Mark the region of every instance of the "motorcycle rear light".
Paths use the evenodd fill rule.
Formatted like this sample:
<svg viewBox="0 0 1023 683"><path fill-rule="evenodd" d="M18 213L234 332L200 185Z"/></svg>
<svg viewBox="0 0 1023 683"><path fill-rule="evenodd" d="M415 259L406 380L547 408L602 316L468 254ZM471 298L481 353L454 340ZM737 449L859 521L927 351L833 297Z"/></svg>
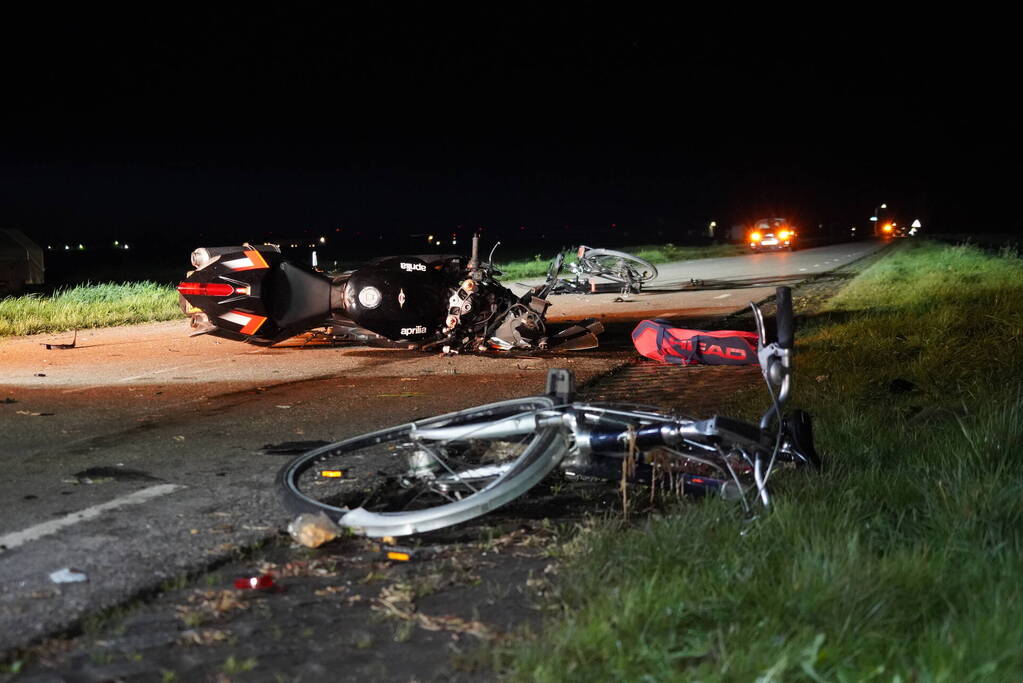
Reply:
<svg viewBox="0 0 1023 683"><path fill-rule="evenodd" d="M232 285L225 283L211 283L181 282L176 289L183 295L194 295L220 297L229 296L235 293L235 289Z"/></svg>

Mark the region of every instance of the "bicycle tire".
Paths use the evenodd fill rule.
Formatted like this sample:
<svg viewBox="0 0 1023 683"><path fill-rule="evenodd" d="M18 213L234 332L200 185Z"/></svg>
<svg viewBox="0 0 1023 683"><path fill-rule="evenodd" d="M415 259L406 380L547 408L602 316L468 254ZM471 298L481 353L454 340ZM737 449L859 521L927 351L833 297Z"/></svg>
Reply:
<svg viewBox="0 0 1023 683"><path fill-rule="evenodd" d="M637 275L630 280L641 283L649 281L657 277L658 273L657 269L653 264L646 260L624 252L604 249L590 249L579 260L591 274L621 283L627 283L630 279L622 271L626 267Z"/></svg>
<svg viewBox="0 0 1023 683"><path fill-rule="evenodd" d="M783 421L783 427L796 457L802 460L805 464L817 469L821 469L821 460L815 448L811 416L804 410L794 410Z"/></svg>
<svg viewBox="0 0 1023 683"><path fill-rule="evenodd" d="M400 536L443 528L478 517L522 495L555 468L569 448L568 434L559 424L539 424L534 417L557 406L551 397L537 396L484 405L373 432L311 450L288 463L277 474L277 486L283 505L294 514L324 512L331 520L357 534L373 537ZM519 430L509 435L494 435L501 431ZM316 476L329 471L330 477Z"/></svg>

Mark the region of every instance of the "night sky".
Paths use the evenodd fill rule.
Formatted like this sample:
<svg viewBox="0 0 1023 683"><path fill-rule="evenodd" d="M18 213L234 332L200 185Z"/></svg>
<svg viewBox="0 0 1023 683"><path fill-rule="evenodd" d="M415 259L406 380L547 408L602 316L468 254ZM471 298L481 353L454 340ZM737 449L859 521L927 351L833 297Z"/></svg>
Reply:
<svg viewBox="0 0 1023 683"><path fill-rule="evenodd" d="M4 102L0 175L0 225L22 229L40 241L129 239L209 244L313 232L377 237L483 226L497 234L524 230L536 234L626 226L636 236L705 225L710 219L727 226L773 213L837 231L866 222L874 206L885 200L904 221L918 218L934 230L1004 232L1019 228L1020 147L1014 105L1019 58L996 20L934 28L852 17L797 28L789 17L745 17L737 10L708 17L635 10L611 14L585 3L566 9L510 4L441 13L431 4L390 5L376 12L333 6L263 10L192 8L170 5L128 13L87 9L10 18L3 25Z"/></svg>

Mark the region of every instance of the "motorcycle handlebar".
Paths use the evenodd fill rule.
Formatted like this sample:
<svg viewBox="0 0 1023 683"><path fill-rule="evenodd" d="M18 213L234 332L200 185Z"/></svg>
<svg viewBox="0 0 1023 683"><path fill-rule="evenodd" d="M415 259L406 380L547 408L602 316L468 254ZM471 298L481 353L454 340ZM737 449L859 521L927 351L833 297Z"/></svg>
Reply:
<svg viewBox="0 0 1023 683"><path fill-rule="evenodd" d="M777 311L776 315L777 331L777 339L779 346L785 349L793 349L794 331L791 289L785 286L776 288L776 295Z"/></svg>

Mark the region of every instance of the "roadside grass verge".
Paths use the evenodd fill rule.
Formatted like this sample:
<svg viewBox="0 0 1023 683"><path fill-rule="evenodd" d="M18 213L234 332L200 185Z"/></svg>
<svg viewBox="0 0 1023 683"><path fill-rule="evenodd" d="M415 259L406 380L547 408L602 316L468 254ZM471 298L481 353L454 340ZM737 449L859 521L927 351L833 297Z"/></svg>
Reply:
<svg viewBox="0 0 1023 683"><path fill-rule="evenodd" d="M57 291L51 296L30 295L0 299L0 336L23 335L168 320L181 317L176 291L171 287L146 281L136 283L83 285Z"/></svg>
<svg viewBox="0 0 1023 683"><path fill-rule="evenodd" d="M711 258L740 255L746 252L741 245L726 244L705 246L677 246L669 243L662 245L645 245L615 249L637 256L655 264L664 263L681 260ZM531 259L503 262L498 258L495 265L502 273L501 280L506 281L510 280L545 276L550 262L558 252L544 252L535 254ZM566 264L578 260L573 252L566 255Z"/></svg>
<svg viewBox="0 0 1023 683"><path fill-rule="evenodd" d="M727 500L681 504L669 514L630 526L612 518L595 522L557 551L563 560L559 584L561 610L538 638L498 654L502 665L515 680L888 681L1003 681L1023 679L1023 447L1023 360L1018 351L1023 334L1023 260L1011 250L993 256L973 247L910 243L865 271L815 316L798 322L795 401L814 413L817 443L826 464L822 473L796 472L775 478L774 510L751 524L742 522Z"/></svg>

